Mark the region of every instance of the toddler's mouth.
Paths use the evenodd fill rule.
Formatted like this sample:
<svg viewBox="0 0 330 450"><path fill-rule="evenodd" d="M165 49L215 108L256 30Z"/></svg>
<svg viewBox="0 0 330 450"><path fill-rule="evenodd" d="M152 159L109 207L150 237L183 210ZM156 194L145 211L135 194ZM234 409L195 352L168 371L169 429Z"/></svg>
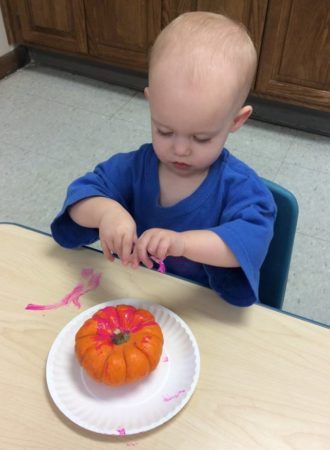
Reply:
<svg viewBox="0 0 330 450"><path fill-rule="evenodd" d="M175 161L174 163L173 161L173 164L176 168L181 170L185 170L191 167L191 166L185 163Z"/></svg>

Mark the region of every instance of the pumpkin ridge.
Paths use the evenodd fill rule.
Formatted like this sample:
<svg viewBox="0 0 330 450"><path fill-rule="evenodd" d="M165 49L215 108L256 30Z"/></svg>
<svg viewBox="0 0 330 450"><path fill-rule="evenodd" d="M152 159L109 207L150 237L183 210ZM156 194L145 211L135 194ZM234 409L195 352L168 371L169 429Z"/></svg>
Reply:
<svg viewBox="0 0 330 450"><path fill-rule="evenodd" d="M149 364L150 364L151 370L153 370L156 368L152 369L153 366L150 355L142 348L138 347L143 353L147 356ZM152 338L155 339L160 342L163 347L163 345L164 339L159 336L155 334L152 334ZM159 356L158 363L161 357L161 353ZM157 368L157 365L156 366Z"/></svg>
<svg viewBox="0 0 330 450"><path fill-rule="evenodd" d="M126 381L127 383L128 373L128 363L126 357L126 352L128 353L134 348L144 355L143 356L147 359L146 360L148 365L148 374L150 374L151 370L151 365L149 360L146 356L145 353L138 348L135 342L133 342L128 346L124 346L122 353L123 353L123 357L125 362L126 368ZM138 381L141 379L140 377L136 380ZM128 381L131 382L131 381L132 380Z"/></svg>
<svg viewBox="0 0 330 450"><path fill-rule="evenodd" d="M149 321L143 322L138 325L135 326L130 329L131 332L134 333L138 332L142 330L146 327L153 326L159 326L157 322L153 320L154 321L150 320Z"/></svg>
<svg viewBox="0 0 330 450"><path fill-rule="evenodd" d="M92 345L88 347L85 351L82 356L81 363L83 366L84 360L89 352L90 350L94 348L94 347L93 343Z"/></svg>
<svg viewBox="0 0 330 450"><path fill-rule="evenodd" d="M117 313L119 317L119 324L121 329L124 330L131 331L132 323L136 314L136 308L132 306L124 305L119 305L119 308L117 309Z"/></svg>
<svg viewBox="0 0 330 450"><path fill-rule="evenodd" d="M96 334L100 336L103 336L109 333L109 331L112 331L113 329L113 325L111 324L109 319L102 317L98 317L95 319L96 323Z"/></svg>
<svg viewBox="0 0 330 450"><path fill-rule="evenodd" d="M152 367L151 360L150 362L149 356L143 349L138 346L136 342L135 341L133 345L139 350L139 351L143 353L147 360L149 365L149 371L151 372L153 370Z"/></svg>
<svg viewBox="0 0 330 450"><path fill-rule="evenodd" d="M153 369L152 370L152 365L148 356L144 350L137 346L136 342L134 342L134 346L141 352L143 353L147 360L149 365L149 371L150 373Z"/></svg>
<svg viewBox="0 0 330 450"><path fill-rule="evenodd" d="M105 357L105 362L104 362L101 374L102 374L101 378L101 382L104 378L105 374L105 370L107 366L109 360L112 355L111 354L110 352L107 357L106 359Z"/></svg>
<svg viewBox="0 0 330 450"><path fill-rule="evenodd" d="M122 321L120 315L119 315L117 307L115 307L115 312L117 320L119 327L120 331L123 327L122 326ZM122 305L118 305L116 306L120 306Z"/></svg>
<svg viewBox="0 0 330 450"><path fill-rule="evenodd" d="M128 367L128 363L126 358L125 349L126 348L128 347L125 344L123 347L122 354L123 360L125 364L125 382L127 382L127 377Z"/></svg>
<svg viewBox="0 0 330 450"><path fill-rule="evenodd" d="M79 356L81 359L81 365L83 365L83 361L85 358L90 349L92 349L94 345L92 342L91 345L87 347L83 353L81 355L79 352Z"/></svg>

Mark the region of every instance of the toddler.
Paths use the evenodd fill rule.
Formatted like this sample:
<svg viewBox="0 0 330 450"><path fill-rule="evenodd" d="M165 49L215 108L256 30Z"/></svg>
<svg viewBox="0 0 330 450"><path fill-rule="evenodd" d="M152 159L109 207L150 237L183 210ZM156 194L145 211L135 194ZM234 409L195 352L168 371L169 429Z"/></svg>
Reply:
<svg viewBox="0 0 330 450"><path fill-rule="evenodd" d="M235 305L246 306L258 301L259 270L265 257L272 237L276 208L272 196L262 181L253 170L230 154L224 147L228 134L237 131L251 115L252 107L245 103L255 73L256 63L255 48L244 27L221 15L205 12L191 12L179 16L160 33L151 51L149 67L149 84L145 91L151 113L152 143L144 144L136 151L117 154L71 184L62 210L51 225L53 237L62 246L72 248L90 244L99 238L105 257L112 262L116 254L124 264L136 268L142 263L150 269L153 265L152 256L164 260L169 272L194 281L213 289L225 300Z"/></svg>

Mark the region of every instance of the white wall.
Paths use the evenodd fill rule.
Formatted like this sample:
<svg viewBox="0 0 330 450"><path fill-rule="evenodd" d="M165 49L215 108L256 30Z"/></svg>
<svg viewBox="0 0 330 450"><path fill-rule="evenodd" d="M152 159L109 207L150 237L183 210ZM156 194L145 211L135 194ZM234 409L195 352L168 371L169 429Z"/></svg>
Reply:
<svg viewBox="0 0 330 450"><path fill-rule="evenodd" d="M8 44L6 33L4 26L1 8L0 10L0 56L1 56L9 52L14 48L13 46Z"/></svg>

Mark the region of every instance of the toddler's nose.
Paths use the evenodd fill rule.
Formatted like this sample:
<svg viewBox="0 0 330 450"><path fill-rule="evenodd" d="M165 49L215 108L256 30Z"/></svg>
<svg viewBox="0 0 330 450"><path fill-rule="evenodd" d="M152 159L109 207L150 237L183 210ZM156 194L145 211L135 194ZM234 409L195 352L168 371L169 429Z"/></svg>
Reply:
<svg viewBox="0 0 330 450"><path fill-rule="evenodd" d="M189 140L177 138L174 142L174 151L175 155L180 156L186 156L190 154L190 145Z"/></svg>

